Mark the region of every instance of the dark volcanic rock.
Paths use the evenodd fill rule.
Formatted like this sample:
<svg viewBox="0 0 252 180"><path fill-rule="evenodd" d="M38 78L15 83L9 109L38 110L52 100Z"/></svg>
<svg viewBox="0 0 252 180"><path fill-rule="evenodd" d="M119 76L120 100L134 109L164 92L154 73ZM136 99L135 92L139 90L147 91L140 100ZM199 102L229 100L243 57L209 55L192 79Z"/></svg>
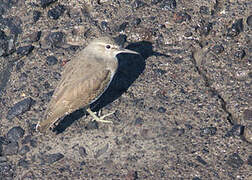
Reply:
<svg viewBox="0 0 252 180"><path fill-rule="evenodd" d="M227 164L233 168L236 169L240 168L243 164L244 162L237 153L233 153L235 154L230 155L227 161Z"/></svg>
<svg viewBox="0 0 252 180"><path fill-rule="evenodd" d="M30 45L26 45L28 46L19 47L17 50L17 54L22 56L27 55L32 52L32 51L34 48L34 46Z"/></svg>
<svg viewBox="0 0 252 180"><path fill-rule="evenodd" d="M43 8L47 7L48 6L54 2L58 1L56 0L40 0L40 3Z"/></svg>
<svg viewBox="0 0 252 180"><path fill-rule="evenodd" d="M53 8L48 11L48 17L52 19L57 20L62 14L63 16L64 10L65 12L65 7L62 5L57 5L57 6Z"/></svg>
<svg viewBox="0 0 252 180"><path fill-rule="evenodd" d="M43 162L46 163L51 164L63 158L64 156L64 155L60 153L56 153L54 154L44 155L42 158Z"/></svg>
<svg viewBox="0 0 252 180"><path fill-rule="evenodd" d="M20 126L16 126L18 127L14 127L9 130L6 136L7 136L7 139L12 142L16 142L20 140L19 139L23 137L25 132Z"/></svg>
<svg viewBox="0 0 252 180"><path fill-rule="evenodd" d="M10 120L17 116L22 114L30 109L30 106L33 104L34 100L33 102L32 98L28 97L30 98L27 98L23 100L18 102L19 103L14 104L14 106L8 111L6 119L7 118L9 120Z"/></svg>

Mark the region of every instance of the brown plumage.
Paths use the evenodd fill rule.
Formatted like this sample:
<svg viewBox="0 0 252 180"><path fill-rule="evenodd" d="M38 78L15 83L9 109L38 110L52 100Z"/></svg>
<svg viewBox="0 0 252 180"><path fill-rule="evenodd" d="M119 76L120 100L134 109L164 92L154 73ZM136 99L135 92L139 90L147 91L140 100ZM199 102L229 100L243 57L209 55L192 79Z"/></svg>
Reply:
<svg viewBox="0 0 252 180"><path fill-rule="evenodd" d="M103 37L94 40L74 58L70 62L66 64L64 69L62 73L62 77L60 81L55 90L46 112L46 119L41 121L37 124L36 129L41 132L46 131L49 127L53 126L56 121L63 116L72 113L72 112L81 108L89 108L89 105L98 99L108 87L118 67L118 63L116 55L120 53L130 53L139 54L135 52L130 50L120 48L115 42L112 38L107 37ZM92 112L91 116L95 116ZM98 117L93 117L96 119Z"/></svg>

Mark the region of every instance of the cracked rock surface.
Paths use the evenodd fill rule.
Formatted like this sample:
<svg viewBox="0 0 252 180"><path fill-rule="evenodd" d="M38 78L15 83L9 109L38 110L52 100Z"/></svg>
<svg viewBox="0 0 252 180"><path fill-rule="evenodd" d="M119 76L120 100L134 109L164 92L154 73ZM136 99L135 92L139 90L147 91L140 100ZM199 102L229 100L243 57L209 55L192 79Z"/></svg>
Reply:
<svg viewBox="0 0 252 180"><path fill-rule="evenodd" d="M99 1L79 0L40 0L14 1L0 2L0 179L195 179L251 179L252 151L252 95L251 86L252 70L251 15L252 3L244 0L238 1L231 0L227 1L143 0L128 1L108 0ZM109 117L114 124L102 124L95 122L81 110L61 119L55 129L45 134L35 132L36 123L44 117L44 113L56 86L61 77L61 72L65 64L94 38L104 35L111 35L123 46L141 53L142 57L131 55L118 55L120 65L117 74L105 94L95 103L94 110L102 110L103 115L115 110L115 114Z"/></svg>

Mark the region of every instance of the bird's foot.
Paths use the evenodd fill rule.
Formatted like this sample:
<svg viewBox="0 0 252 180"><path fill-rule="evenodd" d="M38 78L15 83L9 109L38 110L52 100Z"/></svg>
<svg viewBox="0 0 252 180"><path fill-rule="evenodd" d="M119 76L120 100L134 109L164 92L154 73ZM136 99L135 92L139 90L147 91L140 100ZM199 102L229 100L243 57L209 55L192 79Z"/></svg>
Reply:
<svg viewBox="0 0 252 180"><path fill-rule="evenodd" d="M100 117L99 117L89 108L86 109L86 111L94 118L92 119L99 122L108 123L113 123L113 122L108 120L104 120L104 118L111 115L115 113L115 111L112 112L107 114Z"/></svg>

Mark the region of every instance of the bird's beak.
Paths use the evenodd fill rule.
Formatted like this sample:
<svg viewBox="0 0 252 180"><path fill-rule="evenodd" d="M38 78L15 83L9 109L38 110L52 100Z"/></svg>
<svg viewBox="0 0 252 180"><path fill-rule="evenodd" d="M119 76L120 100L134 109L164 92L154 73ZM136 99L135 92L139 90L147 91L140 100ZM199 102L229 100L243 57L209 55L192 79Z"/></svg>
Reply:
<svg viewBox="0 0 252 180"><path fill-rule="evenodd" d="M138 52L127 49L121 48L119 48L117 52L117 54L121 53L125 53L134 54L140 55Z"/></svg>

